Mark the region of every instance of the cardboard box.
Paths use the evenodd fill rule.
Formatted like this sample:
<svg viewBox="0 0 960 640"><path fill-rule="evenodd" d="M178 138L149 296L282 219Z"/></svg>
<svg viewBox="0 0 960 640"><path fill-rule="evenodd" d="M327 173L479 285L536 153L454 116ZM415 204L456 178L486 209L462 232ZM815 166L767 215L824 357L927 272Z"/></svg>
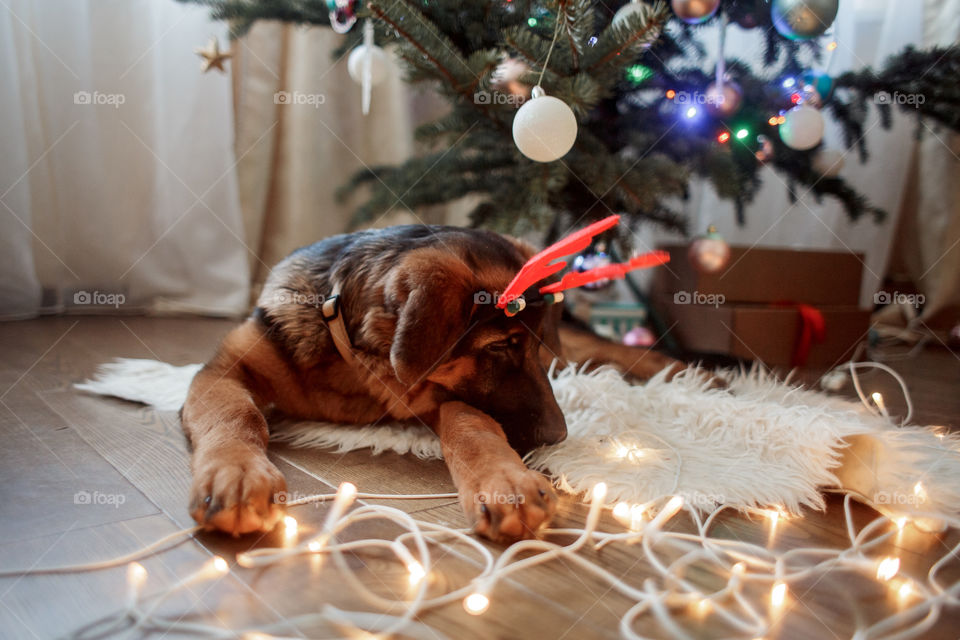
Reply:
<svg viewBox="0 0 960 640"><path fill-rule="evenodd" d="M678 303L671 297L660 296L651 300L654 307L669 327L669 331L686 350L698 352L727 354L750 360L759 360L768 365L792 366L802 326L801 316L796 308L765 305L703 304ZM842 363L852 357L855 347L866 338L870 322L870 311L848 306L816 307L823 315L826 324L825 339L822 343L813 342L805 366L824 367Z"/></svg>
<svg viewBox="0 0 960 640"><path fill-rule="evenodd" d="M652 297L671 295L677 292L697 293L703 296L723 296L725 303L767 303L786 301L821 306L858 305L862 278L862 255L844 252L740 247L731 247L731 257L726 269L715 274L700 274L688 260L688 245L671 245L663 248L671 253L670 265L655 270L651 291Z"/></svg>

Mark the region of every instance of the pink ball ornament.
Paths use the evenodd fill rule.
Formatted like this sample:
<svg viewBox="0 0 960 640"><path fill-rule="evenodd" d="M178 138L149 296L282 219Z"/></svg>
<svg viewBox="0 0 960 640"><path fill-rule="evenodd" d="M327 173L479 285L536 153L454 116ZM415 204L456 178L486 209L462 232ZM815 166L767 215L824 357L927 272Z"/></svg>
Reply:
<svg viewBox="0 0 960 640"><path fill-rule="evenodd" d="M705 107L708 112L712 115L719 118L728 118L734 115L740 108L742 104L742 92L739 85L731 81L724 82L722 89L715 83L711 83L706 90L705 95L706 100Z"/></svg>
<svg viewBox="0 0 960 640"><path fill-rule="evenodd" d="M730 247L713 226L710 226L706 235L696 239L690 246L688 253L688 257L693 266L702 273L707 274L717 273L726 267L730 259Z"/></svg>
<svg viewBox="0 0 960 640"><path fill-rule="evenodd" d="M629 330L624 336L622 341L624 345L634 347L650 347L656 343L656 336L647 328L643 326L638 326Z"/></svg>
<svg viewBox="0 0 960 640"><path fill-rule="evenodd" d="M688 24L700 24L705 22L715 15L720 5L720 0L672 0L671 5L674 12L679 18Z"/></svg>
<svg viewBox="0 0 960 640"><path fill-rule="evenodd" d="M839 0L773 0L771 7L771 14L774 25L781 35L792 40L808 40L818 37L827 31L837 16L839 4Z"/></svg>
<svg viewBox="0 0 960 640"><path fill-rule="evenodd" d="M960 349L960 322L950 330L949 335L949 346L954 349Z"/></svg>

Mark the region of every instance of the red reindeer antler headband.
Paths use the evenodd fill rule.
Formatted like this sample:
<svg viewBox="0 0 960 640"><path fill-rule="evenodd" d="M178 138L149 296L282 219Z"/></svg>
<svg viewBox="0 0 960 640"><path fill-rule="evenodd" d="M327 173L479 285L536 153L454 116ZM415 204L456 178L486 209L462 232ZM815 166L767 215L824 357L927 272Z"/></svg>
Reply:
<svg viewBox="0 0 960 640"><path fill-rule="evenodd" d="M612 215L571 234L533 256L520 270L497 301L496 308L505 309L508 315L514 315L526 305L515 303L522 300L523 293L540 281L559 272L567 266L567 262L559 258L581 251L589 246L595 236L617 225L620 219L620 215ZM669 253L662 251L653 251L633 258L626 263L610 264L585 271L568 273L558 282L546 285L539 289L540 295L549 294L556 295L565 290L603 279L621 279L630 271L664 264L670 261Z"/></svg>

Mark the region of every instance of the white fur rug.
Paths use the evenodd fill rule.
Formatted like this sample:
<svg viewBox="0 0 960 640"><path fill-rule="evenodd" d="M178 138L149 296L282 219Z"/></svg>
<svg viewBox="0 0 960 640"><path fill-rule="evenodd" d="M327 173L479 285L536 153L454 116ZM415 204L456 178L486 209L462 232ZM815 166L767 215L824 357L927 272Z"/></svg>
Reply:
<svg viewBox="0 0 960 640"><path fill-rule="evenodd" d="M777 508L793 514L805 507L823 507L822 488L841 488L855 491L879 506L895 512L960 513L960 438L922 427L898 427L866 410L861 404L782 383L763 370L718 372L729 383L727 389L709 389L702 376L687 372L668 382L660 375L642 385L631 385L610 368L587 374L571 368L552 373L553 387L568 424L569 437L562 443L536 451L527 458L530 466L548 472L562 490L579 494L603 479L609 486L609 499L640 503L679 493L690 504L708 511L720 503L738 509ZM388 450L424 458L442 458L438 440L427 428L395 426L370 427L298 422L274 425L271 439L299 447L321 447L344 451L368 448L375 454ZM162 410L178 410L200 365L177 367L150 360L122 359L103 365L93 380L75 386L86 391L144 403Z"/></svg>

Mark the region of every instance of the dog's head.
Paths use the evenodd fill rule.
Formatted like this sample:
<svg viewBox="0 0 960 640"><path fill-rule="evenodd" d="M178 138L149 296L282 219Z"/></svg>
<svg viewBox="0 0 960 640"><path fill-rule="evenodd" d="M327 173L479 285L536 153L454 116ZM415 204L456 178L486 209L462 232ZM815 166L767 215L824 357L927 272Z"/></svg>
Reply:
<svg viewBox="0 0 960 640"><path fill-rule="evenodd" d="M397 297L397 321L389 356L398 380L409 386L426 380L440 386L446 393L490 415L501 425L512 447L523 454L541 445L557 443L566 437L566 422L557 403L541 359L541 349L547 361L560 354L557 326L559 307L534 306L511 318L493 309L493 293L504 288L528 256L522 245L493 234L482 234L476 246L434 247L411 252L395 272L397 279L386 288Z"/></svg>

